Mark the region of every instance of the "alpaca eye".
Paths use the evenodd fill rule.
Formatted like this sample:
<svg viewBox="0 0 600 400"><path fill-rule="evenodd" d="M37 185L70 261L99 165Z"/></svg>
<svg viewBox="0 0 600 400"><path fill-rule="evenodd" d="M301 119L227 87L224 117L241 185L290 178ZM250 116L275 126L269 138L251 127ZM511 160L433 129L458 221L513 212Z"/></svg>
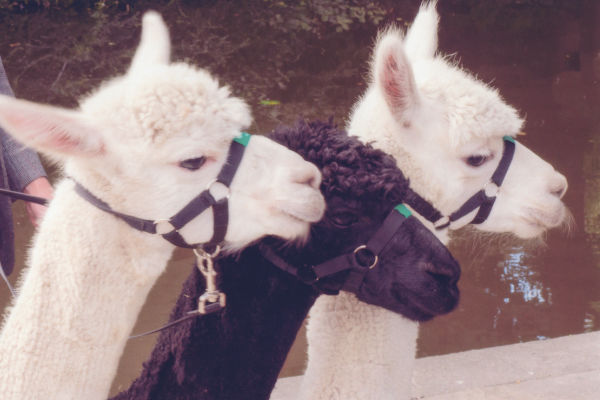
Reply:
<svg viewBox="0 0 600 400"><path fill-rule="evenodd" d="M194 170L198 170L205 163L206 159L203 155L202 157L187 159L183 161L179 162L179 166L186 169L194 171Z"/></svg>
<svg viewBox="0 0 600 400"><path fill-rule="evenodd" d="M468 157L465 161L467 164L473 167L478 167L484 164L491 157L484 155L475 155Z"/></svg>
<svg viewBox="0 0 600 400"><path fill-rule="evenodd" d="M331 216L329 218L333 224L339 227L347 227L358 221L358 217L355 213L349 212L342 212Z"/></svg>

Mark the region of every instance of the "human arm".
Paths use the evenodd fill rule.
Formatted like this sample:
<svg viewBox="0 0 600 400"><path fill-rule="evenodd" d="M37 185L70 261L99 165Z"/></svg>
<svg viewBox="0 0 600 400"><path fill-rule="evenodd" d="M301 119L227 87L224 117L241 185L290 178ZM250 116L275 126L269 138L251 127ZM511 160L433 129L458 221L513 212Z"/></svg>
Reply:
<svg viewBox="0 0 600 400"><path fill-rule="evenodd" d="M53 188L46 176L42 176L35 179L26 186L23 190L24 193L48 199L52 198L53 194ZM27 210L31 223L37 227L40 223L47 209L46 206L31 202L27 202Z"/></svg>
<svg viewBox="0 0 600 400"><path fill-rule="evenodd" d="M8 179L10 189L45 198L51 198L53 191L44 169L37 154L16 141L0 128L0 147L3 151L4 165ZM46 207L38 204L31 203L27 203L27 211L30 219L34 226L38 225L45 212ZM0 59L0 94L14 96L5 73L1 58Z"/></svg>

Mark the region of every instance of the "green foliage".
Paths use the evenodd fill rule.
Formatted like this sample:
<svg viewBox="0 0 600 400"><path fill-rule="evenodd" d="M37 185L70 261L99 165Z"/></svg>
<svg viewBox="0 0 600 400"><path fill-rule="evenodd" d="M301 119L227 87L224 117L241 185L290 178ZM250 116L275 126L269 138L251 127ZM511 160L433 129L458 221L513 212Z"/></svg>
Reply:
<svg viewBox="0 0 600 400"><path fill-rule="evenodd" d="M183 54L186 60L206 68L233 87L237 95L260 107L254 109L256 120L294 120L300 115L308 115L307 110L295 105L296 99L311 98L319 107L314 109L315 117L325 115L340 115L344 116L361 89L357 85L357 68L364 65L379 22L389 14L384 7L365 0L315 0L303 1L281 0L249 0L245 1L211 3L200 6L174 0L168 7L174 42L174 55ZM327 100L338 91L340 99L335 102Z"/></svg>
<svg viewBox="0 0 600 400"><path fill-rule="evenodd" d="M279 25L284 22L291 29L297 29L316 33L325 24L334 28L336 32L348 31L353 24L379 24L385 17L387 12L379 3L361 0L307 0L303 1L285 0L264 0L264 3L273 14L273 18L267 21L272 25Z"/></svg>
<svg viewBox="0 0 600 400"><path fill-rule="evenodd" d="M356 81L361 81L357 68L364 65L378 24L388 15L387 7L365 0L313 0L303 1L281 0L249 0L227 1L198 0L24 0L0 0L0 52L13 88L18 95L37 101L73 107L79 98L92 90L107 78L125 72L138 42L142 13L151 8L162 14L169 27L173 43L172 54L174 60L183 60L207 69L232 87L236 95L243 97L255 106L255 118L262 121L295 120L300 114L309 116L305 107L296 100L309 98L320 106L314 109L314 117L330 115L344 116L361 89ZM328 100L333 96L340 96L339 102Z"/></svg>
<svg viewBox="0 0 600 400"><path fill-rule="evenodd" d="M348 31L354 22L365 24L366 22L377 24L383 20L385 16L385 10L381 9L380 6L371 2L363 2L340 0L314 0L310 2L316 13L318 13L322 21L330 23L336 26L336 31Z"/></svg>
<svg viewBox="0 0 600 400"><path fill-rule="evenodd" d="M0 11L24 12L28 12L51 9L62 9L77 8L78 10L87 9L105 9L110 8L121 9L131 7L137 0L0 0Z"/></svg>
<svg viewBox="0 0 600 400"><path fill-rule="evenodd" d="M476 0L454 0L464 8L469 10L470 23L478 29L483 30L500 29L515 35L534 34L545 30L548 24L553 24L557 22L557 17L563 12L576 12L581 8L582 0L498 0L493 2Z"/></svg>

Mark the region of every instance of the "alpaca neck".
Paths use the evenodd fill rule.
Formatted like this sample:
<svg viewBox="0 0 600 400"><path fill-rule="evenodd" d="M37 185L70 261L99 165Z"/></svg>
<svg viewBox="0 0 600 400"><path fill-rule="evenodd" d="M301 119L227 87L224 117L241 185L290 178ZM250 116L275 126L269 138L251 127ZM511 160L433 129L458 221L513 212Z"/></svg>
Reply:
<svg viewBox="0 0 600 400"><path fill-rule="evenodd" d="M136 379L128 390L119 394L113 400L157 398L218 400L216 399L267 399L294 339L318 293L314 288L303 283L296 278L278 269L262 257L256 245L245 250L239 255L218 259L218 267L221 278L221 289L227 293L227 311L217 315L194 319L191 323L180 324L162 332L149 360L145 362L142 374ZM178 319L197 307L197 299L205 291L204 279L195 268L184 284L170 319Z"/></svg>
<svg viewBox="0 0 600 400"><path fill-rule="evenodd" d="M398 139L400 126L391 114L383 111L387 109L382 95L371 88L360 102L353 112L350 125L348 129L350 135L355 135L364 143L371 143L374 148L380 149L393 156L396 160L397 166L410 181L411 189L430 202L433 206L442 211L455 211L453 210L446 210L442 201L443 197L442 185L431 184L436 181L426 169L422 168L412 152ZM445 244L449 243L448 229L439 231L434 228L433 224L415 212L414 215ZM376 114L379 118L371 118Z"/></svg>
<svg viewBox="0 0 600 400"><path fill-rule="evenodd" d="M28 269L24 273L19 295L4 325L0 338L0 389L4 399L37 399L41 398L64 399L102 399L106 397L125 343L149 290L165 267L173 247L162 243L162 239L134 231L122 222L93 207L73 192L72 182L64 181L57 188L54 199L35 239Z"/></svg>
<svg viewBox="0 0 600 400"><path fill-rule="evenodd" d="M302 383L299 399L303 400L348 399L406 400L410 398L411 382L418 330L418 324L382 308L375 307L358 301L353 294L342 292L337 296L321 296L311 310L307 330L309 363Z"/></svg>
<svg viewBox="0 0 600 400"><path fill-rule="evenodd" d="M337 296L321 296L311 310L307 334L308 344L308 364L302 384L300 400L330 399L334 398L347 399L408 400L411 395L412 372L416 353L416 343L419 324L387 310L360 302L353 295L342 293ZM394 156L398 166L410 180L412 189L440 209L442 196L440 189L431 184L433 180L398 139L398 123L394 121L392 115L381 111L387 109L382 96L371 88L354 111L349 129L349 134L358 136L361 140ZM431 223L415 213L418 218L445 244L449 242L448 230L436 231Z"/></svg>

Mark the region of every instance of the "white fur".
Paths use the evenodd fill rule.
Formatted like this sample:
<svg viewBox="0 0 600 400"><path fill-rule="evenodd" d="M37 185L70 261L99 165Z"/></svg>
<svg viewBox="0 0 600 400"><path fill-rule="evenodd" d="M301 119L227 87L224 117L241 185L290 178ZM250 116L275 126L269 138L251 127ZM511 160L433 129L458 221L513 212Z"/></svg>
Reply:
<svg viewBox="0 0 600 400"><path fill-rule="evenodd" d="M234 98L206 72L184 64L169 64L169 40L167 28L159 15L151 12L144 16L142 41L127 74L108 82L82 102L79 110L65 110L0 96L0 124L19 140L63 162L66 173L120 212L152 220L170 218L190 200L204 190L222 167L231 141L252 120L247 106L242 100ZM16 400L39 399L106 399L125 343L148 292L165 267L174 247L161 237L137 231L122 221L94 207L75 193L73 180L66 179L57 184L54 197L34 241L26 269L21 280L18 296L6 316L0 338L0 398ZM231 187L230 223L226 238L230 250L238 249L267 234L277 234L288 239L305 237L310 222L320 220L325 203L319 191L320 176L318 170L295 153L263 137L252 137ZM212 213L208 210L183 228L180 233L191 243L206 241L212 236ZM205 156L208 161L199 170L191 171L178 166L180 161Z"/></svg>
<svg viewBox="0 0 600 400"><path fill-rule="evenodd" d="M372 65L372 82L365 95L357 104L350 119L349 132L394 155L414 189L447 215L455 210L490 179L501 155L504 135L516 136L521 129L522 121L515 109L504 102L497 92L440 56L436 56L438 16L433 2L422 6L404 41L399 30L389 29L378 38ZM309 359L299 398L305 400L334 399L355 400L402 400L410 398L412 369L415 355L418 324L390 312L359 302L351 295L321 296L311 311L308 329ZM566 188L566 179L548 164L522 145L517 144L514 159L488 220L477 227L485 231L510 232L524 238L533 237L564 222L566 211L560 199ZM467 157L481 154L494 156L481 167L471 167L464 162ZM473 218L472 214L453 225L453 229L463 226ZM447 232L437 233L444 242L448 242Z"/></svg>

